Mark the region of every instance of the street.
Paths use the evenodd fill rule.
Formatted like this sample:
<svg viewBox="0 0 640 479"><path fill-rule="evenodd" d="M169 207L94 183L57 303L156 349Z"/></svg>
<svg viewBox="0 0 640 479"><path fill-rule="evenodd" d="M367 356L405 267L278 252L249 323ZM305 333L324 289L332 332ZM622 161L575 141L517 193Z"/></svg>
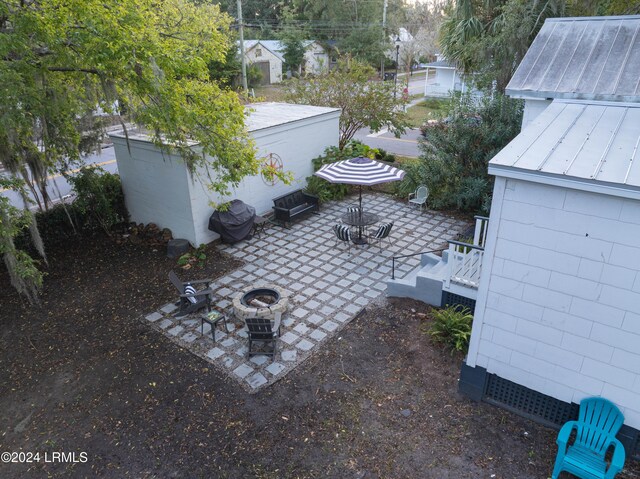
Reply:
<svg viewBox="0 0 640 479"><path fill-rule="evenodd" d="M100 153L88 155L85 159L85 164L101 166L105 170L111 173L117 173L117 167L113 145L100 150ZM47 191L54 203L60 202L60 197L64 198L71 194L71 186L62 175L51 175L49 181ZM12 204L17 207L23 208L24 204L19 194L10 190L0 190L0 194L10 199ZM30 209L38 208L35 204ZM76 172L78 170L72 170L70 173Z"/></svg>

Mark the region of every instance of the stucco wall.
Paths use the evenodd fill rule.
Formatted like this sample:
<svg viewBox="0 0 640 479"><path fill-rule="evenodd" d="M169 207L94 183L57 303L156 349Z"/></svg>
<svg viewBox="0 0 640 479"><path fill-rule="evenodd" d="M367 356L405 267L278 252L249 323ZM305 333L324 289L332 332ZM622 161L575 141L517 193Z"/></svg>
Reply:
<svg viewBox="0 0 640 479"><path fill-rule="evenodd" d="M181 159L175 156L160 152L154 145L146 141L130 139L128 147L125 138L112 137L119 173L125 194L125 201L132 220L139 223L156 223L160 228L170 227L175 238L195 238L195 232L189 195L189 182L188 173Z"/></svg>
<svg viewBox="0 0 640 479"><path fill-rule="evenodd" d="M564 401L577 403L586 396L598 395L608 398L621 407L629 426L640 428L640 269L640 201L498 177L496 181L486 252L467 365L484 367L491 373Z"/></svg>
<svg viewBox="0 0 640 479"><path fill-rule="evenodd" d="M313 173L312 159L322 154L327 146L337 146L339 131L339 111L250 132L256 143L259 158L273 152L281 157L284 171L292 172L294 180L289 186L279 182L272 186L264 182L260 175L245 178L228 198L220 198L206 189L207 176L205 171L199 171L192 179L181 160L175 157L169 157L149 142L132 140L128 149L124 138L113 137L118 166L128 207L133 221L146 223L152 222L172 230L174 237L188 239L194 246L216 240L218 235L208 230L208 220L213 210L209 201L219 202L237 198L256 208L258 214L271 211L273 198L305 186L305 179Z"/></svg>

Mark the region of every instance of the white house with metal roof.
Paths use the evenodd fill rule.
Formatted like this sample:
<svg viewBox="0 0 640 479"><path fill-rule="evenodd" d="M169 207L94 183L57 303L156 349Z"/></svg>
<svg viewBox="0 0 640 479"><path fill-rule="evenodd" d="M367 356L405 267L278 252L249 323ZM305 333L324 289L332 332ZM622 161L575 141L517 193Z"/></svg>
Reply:
<svg viewBox="0 0 640 479"><path fill-rule="evenodd" d="M640 456L638 437L640 421L640 37L640 17L559 18L547 20L506 88L511 96L526 99L528 111L520 134L489 162L489 173L496 176L469 351L461 372L460 389L472 397L489 401L551 424L560 424L575 414L579 401L588 396L603 396L617 404L626 417L621 437L629 456Z"/></svg>
<svg viewBox="0 0 640 479"><path fill-rule="evenodd" d="M224 198L208 190L207 186L209 175L215 176L215 172L203 169L190 174L182 159L170 151L159 149L143 131L115 132L109 135L113 142L127 208L133 221L146 224L152 222L163 228L171 229L174 237L187 239L195 246L219 239L219 234L208 230L208 219L213 211L210 202L219 203L233 199L239 199L255 208L257 213L271 212L272 199L288 192L305 186L307 177L313 174L312 159L323 154L326 147L338 145L340 109L283 103L257 103L247 106L246 127L256 146L258 158L264 163L292 174L294 182L287 184L259 175L247 177ZM194 143L192 148L197 149L198 145Z"/></svg>
<svg viewBox="0 0 640 479"><path fill-rule="evenodd" d="M249 64L256 65L262 72L262 84L269 84L280 83L283 78L283 66L285 62L283 54L285 49L284 44L277 40L245 40L245 56ZM312 40L304 40L303 45L305 49L304 58L300 73L306 73L317 74L329 70L329 55L323 46L316 41Z"/></svg>

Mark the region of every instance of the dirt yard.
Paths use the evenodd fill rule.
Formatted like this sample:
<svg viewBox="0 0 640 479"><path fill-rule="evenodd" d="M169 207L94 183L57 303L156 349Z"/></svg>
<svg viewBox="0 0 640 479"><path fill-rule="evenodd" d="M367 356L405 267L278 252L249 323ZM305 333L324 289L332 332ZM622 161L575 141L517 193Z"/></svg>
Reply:
<svg viewBox="0 0 640 479"><path fill-rule="evenodd" d="M428 306L407 300L390 300L369 308L317 354L278 383L255 395L248 395L230 379L148 327L140 316L173 299L174 294L166 276L176 263L148 247L115 244L104 238L90 241L70 240L65 249L51 251L42 309L26 306L16 297L3 270L0 274L0 411L0 451L40 453L40 462L0 464L0 478L74 477L157 478L185 477L250 478L548 478L555 455L555 432L489 405L473 403L457 394L457 380L461 358L432 346L420 326L428 319ZM207 267L198 276L219 276L238 264L210 248ZM75 453L76 462L52 462L54 452ZM639 477L630 471L626 477Z"/></svg>

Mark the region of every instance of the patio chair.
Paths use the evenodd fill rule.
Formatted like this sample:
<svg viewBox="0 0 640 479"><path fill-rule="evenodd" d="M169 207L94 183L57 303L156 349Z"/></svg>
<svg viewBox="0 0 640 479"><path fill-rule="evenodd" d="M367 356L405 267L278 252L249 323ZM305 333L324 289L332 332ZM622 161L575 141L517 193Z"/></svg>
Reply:
<svg viewBox="0 0 640 479"><path fill-rule="evenodd" d="M426 209L426 203L429 193L428 189L425 185L421 185L416 189L414 193L409 193L408 201L410 205L417 205L421 209Z"/></svg>
<svg viewBox="0 0 640 479"><path fill-rule="evenodd" d="M169 274L169 279L179 292L180 298L176 304L180 307L175 316L178 317L193 313L205 307L209 313L211 310L211 305L213 292L210 288L211 279L199 280L185 282L181 281L172 270ZM204 289L198 290L195 286L204 285Z"/></svg>
<svg viewBox="0 0 640 479"><path fill-rule="evenodd" d="M592 397L581 400L578 420L565 423L559 432L557 440L558 451L551 479L557 479L562 470L581 478L591 478L613 479L624 466L625 458L625 451L623 445L615 437L624 422L624 416L614 404L604 398ZM606 461L605 456L610 448L613 448L610 464ZM575 430L575 439L569 444L570 437Z"/></svg>
<svg viewBox="0 0 640 479"><path fill-rule="evenodd" d="M336 242L335 246L337 247L339 241L346 242L348 246L348 250L350 254L350 248L352 240L351 230L349 226L341 224L337 224L333 226L333 230L336 236Z"/></svg>
<svg viewBox="0 0 640 479"><path fill-rule="evenodd" d="M248 343L248 358L254 355L264 355L271 356L273 360L277 351L277 338L279 334L279 327L275 332L273 329L270 318L246 318L245 322L247 329ZM260 343L264 346L262 350L254 350L255 343Z"/></svg>
<svg viewBox="0 0 640 479"><path fill-rule="evenodd" d="M394 223L390 222L391 223L386 223L379 225L377 229L373 233L368 236L371 240L377 241L382 252L381 243L383 239L387 238L390 245L389 235Z"/></svg>

